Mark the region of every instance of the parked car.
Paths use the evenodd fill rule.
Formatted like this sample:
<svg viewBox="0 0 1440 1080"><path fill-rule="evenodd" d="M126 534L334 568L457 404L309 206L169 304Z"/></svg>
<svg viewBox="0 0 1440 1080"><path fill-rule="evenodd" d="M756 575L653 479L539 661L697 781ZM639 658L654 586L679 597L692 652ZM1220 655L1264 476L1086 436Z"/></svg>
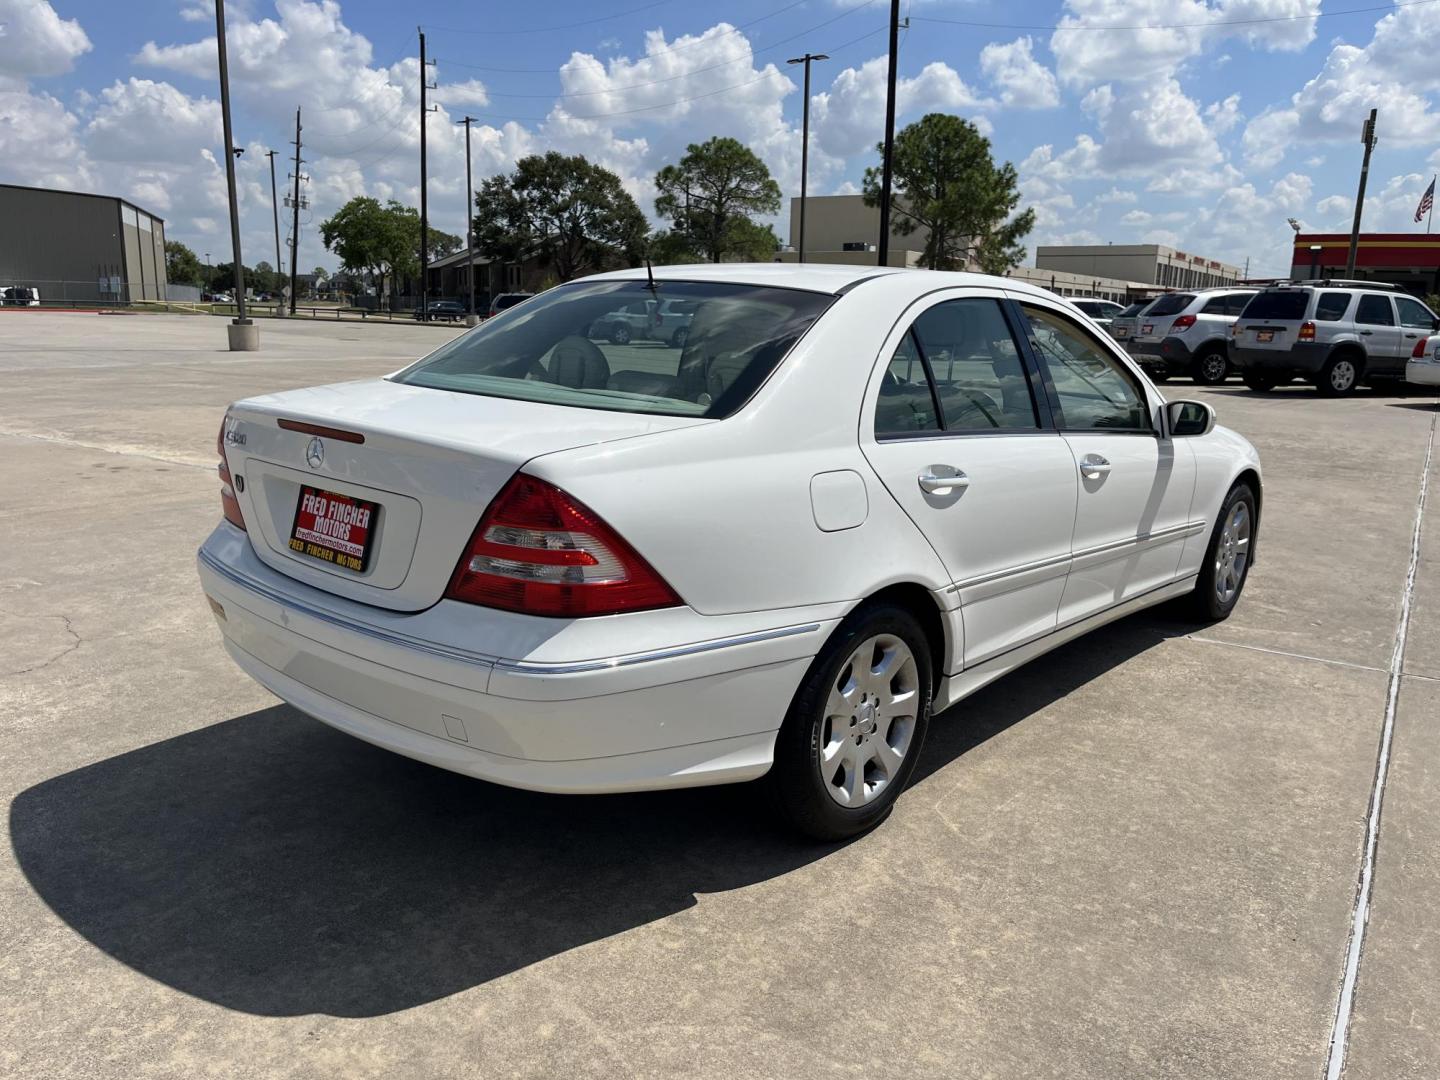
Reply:
<svg viewBox="0 0 1440 1080"><path fill-rule="evenodd" d="M1161 382L1172 376L1185 375L1202 385L1220 385L1230 374L1227 350L1230 329L1256 290L1220 288L1187 292L1166 293L1145 309L1125 346L1151 377Z"/></svg>
<svg viewBox="0 0 1440 1080"><path fill-rule="evenodd" d="M1330 279L1282 284L1266 288L1251 299L1232 331L1228 356L1249 388L1262 392L1298 376L1313 382L1321 394L1334 397L1349 394L1361 383L1406 378L1407 364L1416 344L1438 328L1436 315L1424 304L1399 288L1382 283Z"/></svg>
<svg viewBox="0 0 1440 1080"><path fill-rule="evenodd" d="M1406 365L1405 380L1410 383L1425 386L1440 386L1440 334L1432 334L1417 341Z"/></svg>
<svg viewBox="0 0 1440 1080"><path fill-rule="evenodd" d="M488 312L489 318L532 297L534 293L514 292L497 294L491 302Z"/></svg>
<svg viewBox="0 0 1440 1080"><path fill-rule="evenodd" d="M1128 340L1134 329L1136 318L1155 301L1147 299L1130 305L1114 315L1107 329L1113 338L1121 342Z"/></svg>
<svg viewBox="0 0 1440 1080"><path fill-rule="evenodd" d="M2 286L0 290L0 304L13 307L37 307L41 305L39 288L22 286Z"/></svg>
<svg viewBox="0 0 1440 1080"><path fill-rule="evenodd" d="M1071 298L1071 302L1100 326L1107 327L1115 316L1125 310L1124 306L1111 301L1095 298L1076 297Z"/></svg>
<svg viewBox="0 0 1440 1080"><path fill-rule="evenodd" d="M454 321L465 318L467 314L466 305L460 301L448 299L428 301L423 309L417 308L413 315L413 319L428 321Z"/></svg>
<svg viewBox="0 0 1440 1080"><path fill-rule="evenodd" d="M615 344L627 344L633 340L650 340L663 342L678 348L683 347L697 303L693 301L666 299L646 299L631 302L603 315L592 324L588 337L605 339Z"/></svg>
<svg viewBox="0 0 1440 1080"><path fill-rule="evenodd" d="M310 716L386 749L471 776L548 792L608 792L746 781L763 776L788 820L814 837L848 837L882 821L914 773L931 715L1061 643L1143 607L1183 597L1200 619L1223 620L1236 606L1254 556L1263 495L1257 452L1200 401L1166 401L1127 355L1057 296L1013 280L969 274L769 263L668 267L597 275L558 286L526 303L525 318L495 318L392 376L250 398L231 405L219 430L222 520L198 553L199 574L229 655L257 681ZM696 305L684 349L637 351L576 334L622 301L645 301L654 293Z"/></svg>

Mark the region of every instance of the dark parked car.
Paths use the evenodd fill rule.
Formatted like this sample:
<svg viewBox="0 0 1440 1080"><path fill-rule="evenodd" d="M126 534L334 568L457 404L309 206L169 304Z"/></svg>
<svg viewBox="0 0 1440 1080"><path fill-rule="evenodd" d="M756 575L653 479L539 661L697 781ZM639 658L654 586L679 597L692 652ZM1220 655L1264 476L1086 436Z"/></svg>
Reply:
<svg viewBox="0 0 1440 1080"><path fill-rule="evenodd" d="M467 313L465 305L459 301L453 300L436 300L429 302L423 310L417 308L414 314L416 320L436 321L440 320L451 321L464 318Z"/></svg>

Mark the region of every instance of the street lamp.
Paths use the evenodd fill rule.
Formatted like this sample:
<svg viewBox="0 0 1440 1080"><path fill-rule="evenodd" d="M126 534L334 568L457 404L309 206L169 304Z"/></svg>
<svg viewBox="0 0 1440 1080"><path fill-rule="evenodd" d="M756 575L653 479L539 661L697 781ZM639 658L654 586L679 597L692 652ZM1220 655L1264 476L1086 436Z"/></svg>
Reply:
<svg viewBox="0 0 1440 1080"><path fill-rule="evenodd" d="M1302 224L1295 218L1291 217L1286 220L1297 236L1302 230Z"/></svg>
<svg viewBox="0 0 1440 1080"><path fill-rule="evenodd" d="M807 52L804 56L787 60L787 64L804 64L804 91L802 133L802 170L797 262L801 263L805 262L805 217L807 190L808 156L808 137L810 102L810 84L811 62L829 60L827 54L812 54Z"/></svg>
<svg viewBox="0 0 1440 1080"><path fill-rule="evenodd" d="M206 263L205 288L207 293L213 294L213 286L212 288L213 277L210 258L210 253L206 252L204 255Z"/></svg>

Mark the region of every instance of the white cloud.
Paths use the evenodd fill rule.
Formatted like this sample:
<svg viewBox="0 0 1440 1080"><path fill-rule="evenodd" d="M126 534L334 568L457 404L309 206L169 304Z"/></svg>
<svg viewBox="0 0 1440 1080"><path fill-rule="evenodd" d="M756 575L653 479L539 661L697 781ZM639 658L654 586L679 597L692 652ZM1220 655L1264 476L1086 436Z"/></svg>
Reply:
<svg viewBox="0 0 1440 1080"><path fill-rule="evenodd" d="M141 164L192 164L198 160L201 147L219 146L223 141L219 103L207 98L192 99L168 83L132 78L103 89L94 117L85 128L86 148L90 156L98 160Z"/></svg>
<svg viewBox="0 0 1440 1080"><path fill-rule="evenodd" d="M981 70L999 92L1001 103L1007 106L1025 108L1046 108L1058 105L1060 100L1055 75L1032 56L1032 38L1025 36L1007 44L991 43L983 48L980 55Z"/></svg>
<svg viewBox="0 0 1440 1080"><path fill-rule="evenodd" d="M887 61L882 55L867 61L858 68L848 67L838 75L828 91L812 95L812 138L823 151L836 157L844 158L866 151L876 143L884 125ZM950 66L932 61L915 78L897 80L897 128L903 124L902 117L917 111L954 111L978 108L985 104Z"/></svg>
<svg viewBox="0 0 1440 1080"><path fill-rule="evenodd" d="M62 19L47 0L0 0L0 77L24 79L57 75L70 71L75 60L92 49L92 42L75 19Z"/></svg>

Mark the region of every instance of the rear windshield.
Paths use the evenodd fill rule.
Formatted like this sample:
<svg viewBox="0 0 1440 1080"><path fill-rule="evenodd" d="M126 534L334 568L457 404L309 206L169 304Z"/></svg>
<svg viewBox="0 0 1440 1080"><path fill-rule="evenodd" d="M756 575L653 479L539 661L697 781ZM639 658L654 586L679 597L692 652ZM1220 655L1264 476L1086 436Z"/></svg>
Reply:
<svg viewBox="0 0 1440 1080"><path fill-rule="evenodd" d="M1298 320L1303 318L1307 304L1309 294L1304 291L1263 291L1256 294L1244 309L1243 317L1282 320Z"/></svg>
<svg viewBox="0 0 1440 1080"><path fill-rule="evenodd" d="M1157 299L1144 313L1150 316L1168 316L1180 314L1197 298L1192 294L1167 294Z"/></svg>
<svg viewBox="0 0 1440 1080"><path fill-rule="evenodd" d="M503 310L514 306L529 298L529 294L502 294L495 302L495 308L498 310Z"/></svg>
<svg viewBox="0 0 1440 1080"><path fill-rule="evenodd" d="M560 285L508 313L496 316L393 377L397 382L460 392L614 411L721 418L739 409L834 298L829 294L729 283L661 282L654 292L641 280ZM616 333L618 314L639 303L641 311L658 295L659 300L693 301L693 313L684 316L683 333L677 333L677 322L655 316L618 323L626 332Z"/></svg>
<svg viewBox="0 0 1440 1080"><path fill-rule="evenodd" d="M1138 314L1147 306L1148 302L1139 302L1128 306L1118 313L1117 318L1133 316Z"/></svg>

